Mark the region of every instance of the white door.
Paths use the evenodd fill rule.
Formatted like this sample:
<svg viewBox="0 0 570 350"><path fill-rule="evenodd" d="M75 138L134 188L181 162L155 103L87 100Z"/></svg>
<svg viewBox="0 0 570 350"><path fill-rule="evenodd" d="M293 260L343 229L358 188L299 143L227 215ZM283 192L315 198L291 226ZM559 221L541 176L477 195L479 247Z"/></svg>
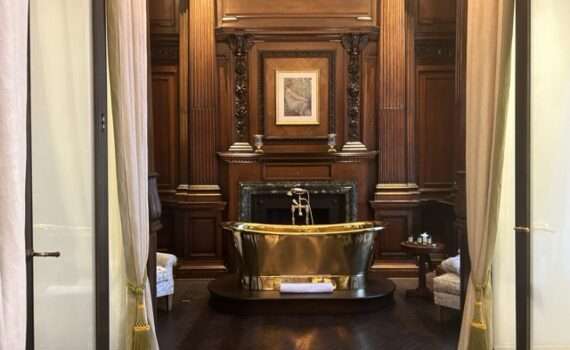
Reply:
<svg viewBox="0 0 570 350"><path fill-rule="evenodd" d="M89 350L95 348L95 343L94 196L93 79L91 0L30 0L30 40L31 136L33 247L37 257L33 258L34 316L34 349L51 350ZM48 257L40 257L47 252Z"/></svg>

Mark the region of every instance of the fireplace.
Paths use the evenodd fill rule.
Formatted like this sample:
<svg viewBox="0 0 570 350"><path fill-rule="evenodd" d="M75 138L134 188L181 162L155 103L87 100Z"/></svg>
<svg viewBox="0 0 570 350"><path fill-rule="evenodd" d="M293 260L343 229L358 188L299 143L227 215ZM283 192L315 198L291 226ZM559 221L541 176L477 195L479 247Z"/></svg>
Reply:
<svg viewBox="0 0 570 350"><path fill-rule="evenodd" d="M246 182L240 183L239 221L272 224L292 224L291 211L292 198L286 194L292 187L300 187L309 191L311 198L311 205L315 224L331 224L355 221L357 217L356 202L356 184L352 182L337 182L333 181L323 182ZM296 216L296 223L301 224L305 223L305 218Z"/></svg>

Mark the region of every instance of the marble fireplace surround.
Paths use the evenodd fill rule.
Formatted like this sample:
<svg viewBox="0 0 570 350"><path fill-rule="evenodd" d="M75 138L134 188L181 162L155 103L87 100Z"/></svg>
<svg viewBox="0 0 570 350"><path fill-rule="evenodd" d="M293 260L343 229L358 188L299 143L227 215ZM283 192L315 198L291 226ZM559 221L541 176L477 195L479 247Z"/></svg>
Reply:
<svg viewBox="0 0 570 350"><path fill-rule="evenodd" d="M309 190L311 198L311 204L315 218L315 224L329 224L356 221L357 217L357 192L356 183L352 181L307 181L303 182L287 181L277 182L240 182L239 220L246 222L276 223L289 224L291 197L287 196L287 192L294 187L299 187Z"/></svg>

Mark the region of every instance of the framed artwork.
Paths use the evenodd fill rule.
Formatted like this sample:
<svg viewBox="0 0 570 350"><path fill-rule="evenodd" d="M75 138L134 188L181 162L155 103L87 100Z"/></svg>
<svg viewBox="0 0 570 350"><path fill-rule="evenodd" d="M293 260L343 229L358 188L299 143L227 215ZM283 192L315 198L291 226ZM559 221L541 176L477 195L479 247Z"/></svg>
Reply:
<svg viewBox="0 0 570 350"><path fill-rule="evenodd" d="M285 71L277 70L275 79L276 89L276 125L319 125L319 93L318 89L319 83L319 70L295 71Z"/></svg>

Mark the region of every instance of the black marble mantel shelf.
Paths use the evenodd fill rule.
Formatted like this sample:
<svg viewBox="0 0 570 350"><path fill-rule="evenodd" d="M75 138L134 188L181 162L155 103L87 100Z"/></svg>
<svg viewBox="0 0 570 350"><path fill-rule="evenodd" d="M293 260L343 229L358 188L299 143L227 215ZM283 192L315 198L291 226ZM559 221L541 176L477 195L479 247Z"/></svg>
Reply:
<svg viewBox="0 0 570 350"><path fill-rule="evenodd" d="M244 163L267 162L303 161L313 161L315 160L333 162L360 162L374 159L377 155L379 151L365 151L361 152L277 152L258 153L252 152L218 152L218 156L223 160L229 163Z"/></svg>

